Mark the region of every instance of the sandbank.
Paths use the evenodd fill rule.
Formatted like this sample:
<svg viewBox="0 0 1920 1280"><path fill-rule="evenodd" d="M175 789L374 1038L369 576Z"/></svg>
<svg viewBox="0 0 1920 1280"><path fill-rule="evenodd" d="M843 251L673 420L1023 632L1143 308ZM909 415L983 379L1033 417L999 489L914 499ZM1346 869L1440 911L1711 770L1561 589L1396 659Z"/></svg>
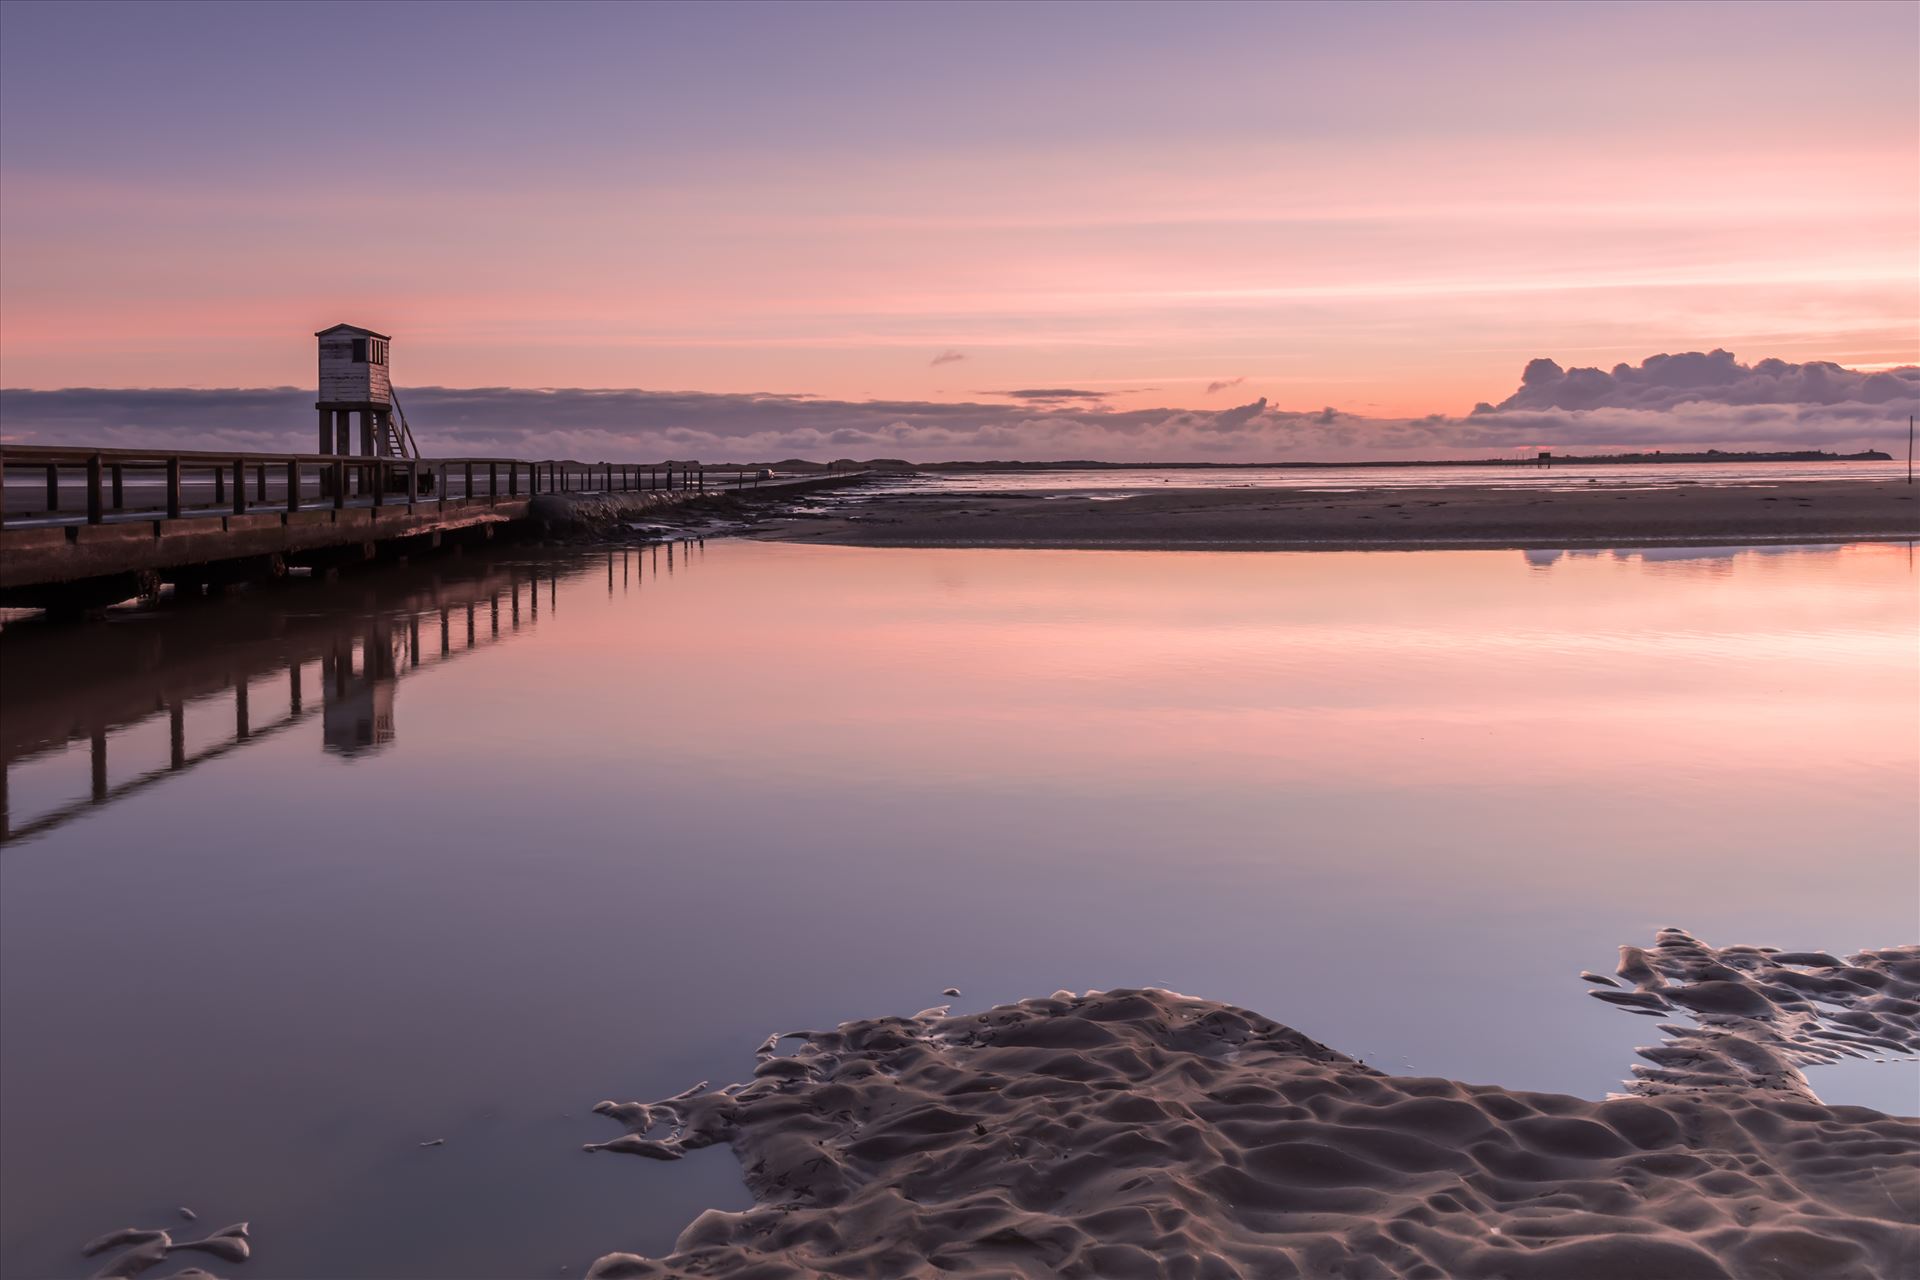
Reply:
<svg viewBox="0 0 1920 1280"><path fill-rule="evenodd" d="M759 528L756 537L861 546L1125 549L1275 549L1286 550L1581 547L1672 544L1719 545L1910 539L1920 537L1920 485L1871 481L1791 481L1719 486L1448 487L1322 491L1283 488L1175 489L1108 499L1073 492L882 494L849 498L822 517L771 521Z"/></svg>

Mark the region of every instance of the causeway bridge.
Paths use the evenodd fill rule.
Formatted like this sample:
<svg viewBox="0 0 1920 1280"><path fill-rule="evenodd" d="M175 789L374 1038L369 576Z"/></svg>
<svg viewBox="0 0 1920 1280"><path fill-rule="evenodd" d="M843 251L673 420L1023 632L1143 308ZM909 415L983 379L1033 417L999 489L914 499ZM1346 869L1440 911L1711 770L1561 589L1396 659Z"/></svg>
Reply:
<svg viewBox="0 0 1920 1280"><path fill-rule="evenodd" d="M600 495L632 501L634 508L725 492L777 494L846 483L865 473L847 471L775 478L760 470L679 461L620 463L551 459L137 450L56 446L0 445L0 607L82 608L126 598L162 579L188 584L277 576L289 565L325 565L372 558L381 544L427 548L447 538L486 540L517 522L539 520L542 495Z"/></svg>

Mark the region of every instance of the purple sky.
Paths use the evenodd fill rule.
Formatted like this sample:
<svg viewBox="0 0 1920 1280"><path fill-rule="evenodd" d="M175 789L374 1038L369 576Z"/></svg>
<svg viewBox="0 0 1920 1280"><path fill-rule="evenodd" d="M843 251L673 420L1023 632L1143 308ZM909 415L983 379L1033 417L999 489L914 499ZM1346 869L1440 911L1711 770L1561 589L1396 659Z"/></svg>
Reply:
<svg viewBox="0 0 1920 1280"><path fill-rule="evenodd" d="M1805 379L1704 385L1660 404L1513 405L1491 416L1535 357L1606 370L1660 353L1734 351L1742 361L1834 362L1869 374L1920 360L1920 112L1912 87L1920 9L1906 4L1164 6L41 5L0 6L0 381L14 390L309 387L313 331L342 319L394 333L394 373L425 441L483 429L638 448L731 443L928 455L1363 456L1535 444L1886 444L1912 405L1911 383L1859 400L1809 399ZM0 429L16 440L86 429L168 434L158 400L8 396ZM225 398L204 429L307 435L297 396ZM572 388L543 395L432 391L428 388Z"/></svg>

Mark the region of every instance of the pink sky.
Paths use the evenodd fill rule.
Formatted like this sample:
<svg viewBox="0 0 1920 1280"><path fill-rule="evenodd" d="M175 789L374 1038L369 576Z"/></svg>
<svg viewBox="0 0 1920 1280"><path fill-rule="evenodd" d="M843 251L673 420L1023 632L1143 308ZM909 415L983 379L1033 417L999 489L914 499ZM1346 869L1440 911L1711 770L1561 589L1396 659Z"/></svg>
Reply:
<svg viewBox="0 0 1920 1280"><path fill-rule="evenodd" d="M1920 15L1911 5L1797 5L950 10L441 7L383 12L383 49L368 54L311 8L8 6L0 126L0 383L19 388L304 386L312 380L312 331L342 319L393 333L396 384L789 392L848 400L979 401L1007 388L1072 387L1110 392L1113 407L1221 408L1248 401L1382 417L1460 413L1510 393L1530 357L1601 366L1687 349L1884 368L1920 359L1920 130L1911 79Z"/></svg>

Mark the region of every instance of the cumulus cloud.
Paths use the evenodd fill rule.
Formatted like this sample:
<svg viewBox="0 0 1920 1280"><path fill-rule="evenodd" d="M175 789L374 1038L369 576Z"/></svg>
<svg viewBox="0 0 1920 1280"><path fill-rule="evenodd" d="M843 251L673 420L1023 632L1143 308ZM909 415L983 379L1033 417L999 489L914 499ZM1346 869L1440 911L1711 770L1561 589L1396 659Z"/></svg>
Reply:
<svg viewBox="0 0 1920 1280"><path fill-rule="evenodd" d="M1031 388L999 394L999 402L839 401L814 396L577 389L409 388L404 391L408 417L428 454L484 454L642 461L667 457L749 462L796 456L1128 461L1446 458L1495 456L1523 447L1565 452L1652 449L1896 448L1904 443L1906 414L1920 411L1920 368L1871 373L1825 364L1763 360L1749 367L1719 352L1661 356L1603 374L1535 360L1514 395L1462 417L1379 418L1325 408L1289 410L1262 398L1226 409L1118 408L1093 392L1070 388ZM302 451L314 448L315 416L310 388L0 391L0 436L9 441L134 447Z"/></svg>
<svg viewBox="0 0 1920 1280"><path fill-rule="evenodd" d="M962 361L966 358L964 353L955 350L947 349L932 358L929 365L936 366Z"/></svg>
<svg viewBox="0 0 1920 1280"><path fill-rule="evenodd" d="M1205 390L1208 395L1243 384L1246 380L1244 376L1229 379L1212 381L1208 383Z"/></svg>
<svg viewBox="0 0 1920 1280"><path fill-rule="evenodd" d="M1609 372L1593 367L1564 368L1549 358L1538 358L1527 364L1519 390L1497 405L1478 405L1476 414L1509 411L1628 409L1672 412L1695 403L1722 405L1883 405L1913 399L1920 391L1920 369L1909 368L1877 372L1851 370L1830 362L1793 363L1766 358L1750 366L1739 362L1732 353L1717 348L1713 351L1653 355L1637 366L1620 363Z"/></svg>

